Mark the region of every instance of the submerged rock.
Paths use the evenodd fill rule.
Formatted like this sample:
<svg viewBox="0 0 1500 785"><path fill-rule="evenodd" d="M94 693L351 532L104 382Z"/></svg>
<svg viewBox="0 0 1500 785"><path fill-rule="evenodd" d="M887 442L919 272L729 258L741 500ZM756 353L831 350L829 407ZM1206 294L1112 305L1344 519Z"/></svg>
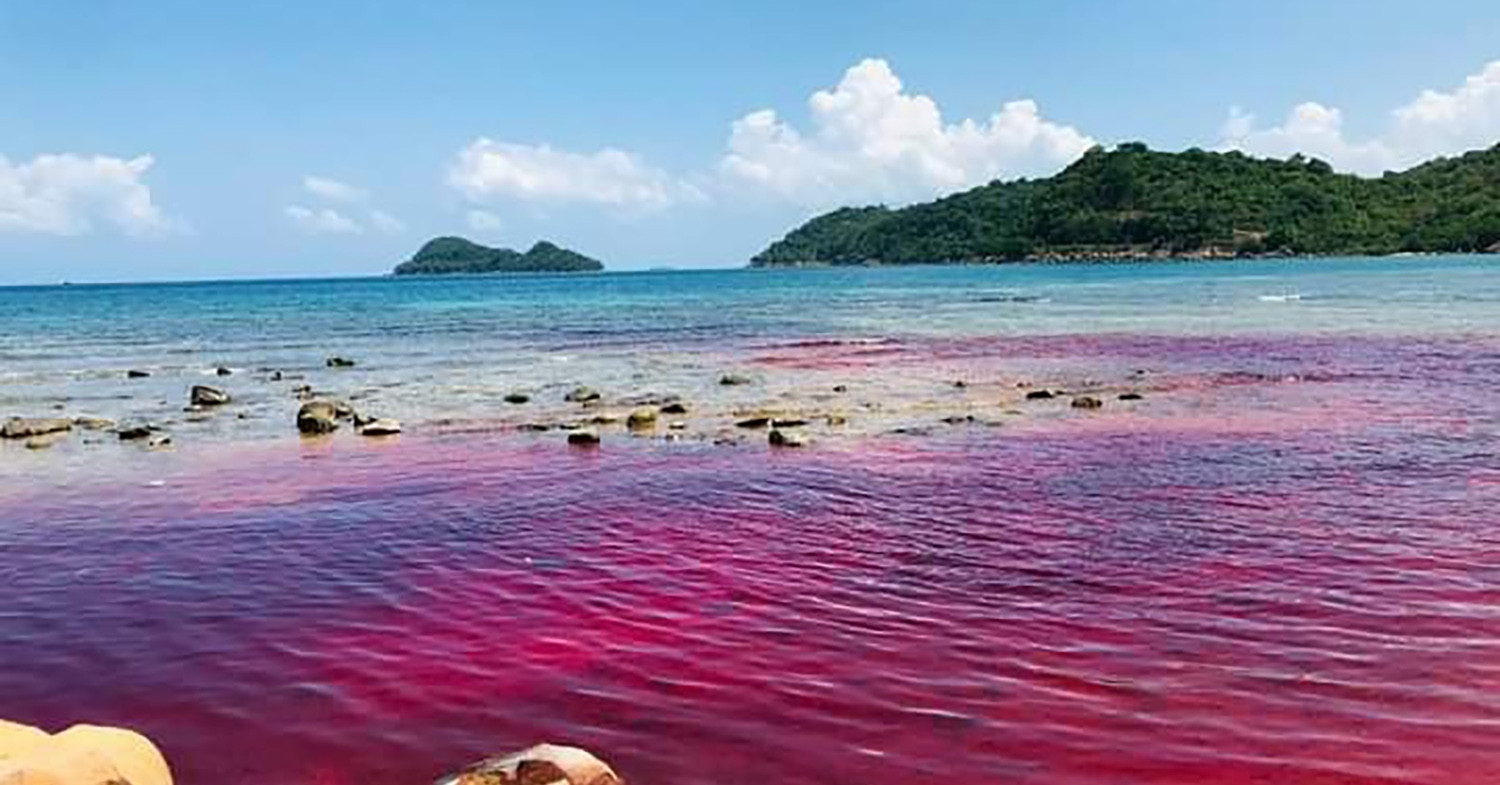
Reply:
<svg viewBox="0 0 1500 785"><path fill-rule="evenodd" d="M624 781L605 763L586 751L578 748L546 744L541 744L513 754L485 759L458 772L441 777L434 785L624 785Z"/></svg>
<svg viewBox="0 0 1500 785"><path fill-rule="evenodd" d="M220 389L204 385L196 385L191 388L190 395L190 403L195 406L216 406L228 404L232 399L228 393Z"/></svg>
<svg viewBox="0 0 1500 785"><path fill-rule="evenodd" d="M171 771L159 750L144 736L124 729L87 725L76 725L54 736L29 726L0 721L0 783L24 785L172 785Z"/></svg>
<svg viewBox="0 0 1500 785"><path fill-rule="evenodd" d="M1071 404L1072 408L1081 409L1093 410L1102 408L1103 404L1099 398L1091 396L1079 396L1072 399Z"/></svg>
<svg viewBox="0 0 1500 785"><path fill-rule="evenodd" d="M166 434L158 434L149 438L146 443L146 448L154 450L159 449L163 449L171 446L173 442L172 438Z"/></svg>
<svg viewBox="0 0 1500 785"><path fill-rule="evenodd" d="M768 436L769 444L774 447L783 448L798 448L806 445L806 438L798 434L785 432L780 430L771 430Z"/></svg>
<svg viewBox="0 0 1500 785"><path fill-rule="evenodd" d="M0 438L13 439L24 439L71 430L74 424L71 419L61 418L26 418L14 417L5 421L0 427Z"/></svg>
<svg viewBox="0 0 1500 785"><path fill-rule="evenodd" d="M597 401L601 399L600 393L592 388L585 386L579 386L567 393L564 398L565 402L578 403L587 403Z"/></svg>
<svg viewBox="0 0 1500 785"><path fill-rule="evenodd" d="M372 437L395 435L401 433L402 428L400 422L394 419L386 418L380 418L367 423L360 431L362 435Z"/></svg>

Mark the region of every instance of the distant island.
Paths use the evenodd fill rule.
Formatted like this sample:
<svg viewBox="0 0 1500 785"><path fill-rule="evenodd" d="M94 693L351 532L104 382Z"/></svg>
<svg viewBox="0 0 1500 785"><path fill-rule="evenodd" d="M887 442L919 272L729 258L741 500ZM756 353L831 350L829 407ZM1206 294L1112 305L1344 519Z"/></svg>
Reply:
<svg viewBox="0 0 1500 785"><path fill-rule="evenodd" d="M1500 145L1373 178L1336 173L1327 163L1298 155L1285 160L1256 159L1238 152L1157 152L1140 143L1125 143L1109 151L1097 146L1054 177L993 183L931 202L898 209L867 207L839 209L808 221L751 259L753 268L816 265L886 265L1137 258L1221 258L1268 255L1381 255L1408 252L1500 252Z"/></svg>
<svg viewBox="0 0 1500 785"><path fill-rule="evenodd" d="M397 265L394 270L395 275L427 275L537 272L593 272L603 270L602 262L545 241L536 242L525 254L509 249L488 247L460 237L439 237L425 243L410 260Z"/></svg>

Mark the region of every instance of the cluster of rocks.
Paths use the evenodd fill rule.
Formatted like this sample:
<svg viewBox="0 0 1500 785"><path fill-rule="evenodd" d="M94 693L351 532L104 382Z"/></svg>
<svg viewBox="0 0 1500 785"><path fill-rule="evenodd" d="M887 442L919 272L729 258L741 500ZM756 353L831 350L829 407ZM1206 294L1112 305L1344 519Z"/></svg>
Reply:
<svg viewBox="0 0 1500 785"><path fill-rule="evenodd" d="M89 725L75 725L59 733L51 734L31 726L0 720L0 785L172 785L173 780L167 762L154 744L144 736L126 729Z"/></svg>
<svg viewBox="0 0 1500 785"><path fill-rule="evenodd" d="M548 744L541 744L515 753L486 759L437 780L435 785L624 785L624 781L605 763L590 753L580 748Z"/></svg>

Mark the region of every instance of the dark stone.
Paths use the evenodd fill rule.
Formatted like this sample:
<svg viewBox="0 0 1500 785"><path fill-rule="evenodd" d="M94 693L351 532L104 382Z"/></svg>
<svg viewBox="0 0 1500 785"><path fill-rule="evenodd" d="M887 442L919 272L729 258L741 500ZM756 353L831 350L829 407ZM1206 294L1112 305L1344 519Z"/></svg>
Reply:
<svg viewBox="0 0 1500 785"><path fill-rule="evenodd" d="M511 393L504 396L504 401L509 404L518 405L528 403L530 399L528 395L517 393Z"/></svg>
<svg viewBox="0 0 1500 785"><path fill-rule="evenodd" d="M1117 399L1121 401L1137 401L1142 400L1144 396L1139 393L1131 392L1118 394Z"/></svg>
<svg viewBox="0 0 1500 785"><path fill-rule="evenodd" d="M774 447L783 448L796 448L805 446L806 442L805 438L796 434L785 433L779 430L771 430L768 436L769 444Z"/></svg>
<svg viewBox="0 0 1500 785"><path fill-rule="evenodd" d="M962 416L956 415L942 418L941 422L951 425L969 424L974 422L975 418L971 415Z"/></svg>
<svg viewBox="0 0 1500 785"><path fill-rule="evenodd" d="M587 403L597 401L601 399L600 393L592 388L585 386L579 386L574 389L565 395L564 401L574 403Z"/></svg>
<svg viewBox="0 0 1500 785"><path fill-rule="evenodd" d="M153 426L147 425L137 425L129 427L123 428L116 431L118 438L122 441L129 441L143 439L150 437L156 430Z"/></svg>
<svg viewBox="0 0 1500 785"><path fill-rule="evenodd" d="M719 384L723 386L739 386L751 384L752 380L747 376L736 374L725 374L720 377Z"/></svg>
<svg viewBox="0 0 1500 785"><path fill-rule="evenodd" d="M645 408L632 412L627 419L627 427L631 430L648 430L656 428L658 417L656 410Z"/></svg>
<svg viewBox="0 0 1500 785"><path fill-rule="evenodd" d="M952 382L952 386L956 389L966 389L968 385L965 381L961 380L956 380Z"/></svg>
<svg viewBox="0 0 1500 785"><path fill-rule="evenodd" d="M221 366L216 368L215 372L217 376L223 377L232 375L233 371L226 367Z"/></svg>
<svg viewBox="0 0 1500 785"><path fill-rule="evenodd" d="M688 408L685 404L678 402L674 402L663 405L660 410L662 414L675 415L682 415L688 413Z"/></svg>
<svg viewBox="0 0 1500 785"><path fill-rule="evenodd" d="M847 385L840 384L833 387L832 392L840 394L847 393L848 389Z"/></svg>
<svg viewBox="0 0 1500 785"><path fill-rule="evenodd" d="M1092 396L1079 396L1072 399L1071 404L1072 408L1093 410L1100 409L1103 405L1101 400Z"/></svg>
<svg viewBox="0 0 1500 785"><path fill-rule="evenodd" d="M575 446L595 446L599 445L601 440L599 435L596 431L585 429L580 429L568 433L567 438L567 444Z"/></svg>
<svg viewBox="0 0 1500 785"><path fill-rule="evenodd" d="M333 368L350 368L356 365L355 361L348 358L337 356L333 356L326 359L325 363L326 367Z"/></svg>
<svg viewBox="0 0 1500 785"><path fill-rule="evenodd" d="M146 378L152 376L148 371L131 369L126 371L126 377L132 379Z"/></svg>
<svg viewBox="0 0 1500 785"><path fill-rule="evenodd" d="M196 385L191 388L190 395L191 404L195 406L216 406L228 404L232 399L228 393L220 389L203 385Z"/></svg>
<svg viewBox="0 0 1500 785"><path fill-rule="evenodd" d="M804 427L809 423L804 419L773 419L770 424L772 428L789 428Z"/></svg>
<svg viewBox="0 0 1500 785"><path fill-rule="evenodd" d="M752 417L740 421L736 423L737 427L748 429L755 429L764 428L770 425L771 421L771 417Z"/></svg>
<svg viewBox="0 0 1500 785"><path fill-rule="evenodd" d="M1047 390L1035 390L1027 393L1026 396L1026 400L1047 400L1055 397L1053 393Z"/></svg>
<svg viewBox="0 0 1500 785"><path fill-rule="evenodd" d="M73 426L73 421L69 419L55 418L11 418L0 426L0 438L15 439L27 438L71 430Z"/></svg>
<svg viewBox="0 0 1500 785"><path fill-rule="evenodd" d="M304 434L315 435L332 433L338 429L338 410L334 402L324 401L312 401L303 405L297 413L296 422L299 431Z"/></svg>

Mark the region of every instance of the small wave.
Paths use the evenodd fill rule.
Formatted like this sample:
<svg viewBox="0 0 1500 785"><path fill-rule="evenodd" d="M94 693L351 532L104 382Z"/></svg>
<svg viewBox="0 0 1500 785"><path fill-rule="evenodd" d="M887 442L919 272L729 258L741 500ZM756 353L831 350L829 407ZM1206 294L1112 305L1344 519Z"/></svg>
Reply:
<svg viewBox="0 0 1500 785"><path fill-rule="evenodd" d="M1303 295L1299 293L1289 293L1285 294L1267 294L1259 295L1257 299L1262 302L1293 302L1300 301L1304 299Z"/></svg>

